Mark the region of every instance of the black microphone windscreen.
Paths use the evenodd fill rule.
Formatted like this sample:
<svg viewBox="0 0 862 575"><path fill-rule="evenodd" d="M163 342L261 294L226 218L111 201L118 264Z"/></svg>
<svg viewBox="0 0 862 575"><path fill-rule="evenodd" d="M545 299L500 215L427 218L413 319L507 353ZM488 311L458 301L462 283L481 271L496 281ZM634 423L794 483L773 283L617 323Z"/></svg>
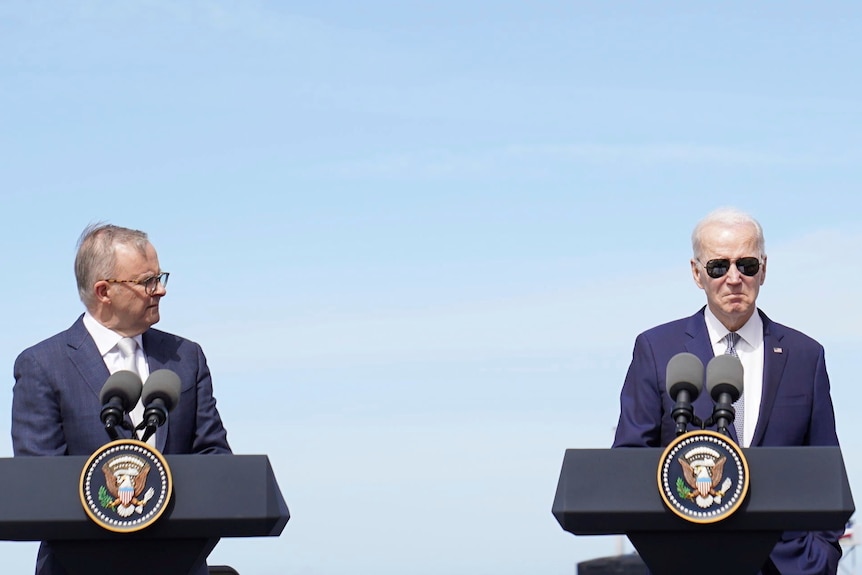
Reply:
<svg viewBox="0 0 862 575"><path fill-rule="evenodd" d="M717 401L720 393L729 393L733 401L737 401L743 390L743 367L741 362L738 357L730 354L717 355L708 363L706 373L706 384L712 398Z"/></svg>
<svg viewBox="0 0 862 575"><path fill-rule="evenodd" d="M179 376L173 371L166 369L161 369L150 374L143 388L142 401L145 406L149 405L154 399L161 399L164 403L169 412L175 407L179 400L180 395L181 383Z"/></svg>
<svg viewBox="0 0 862 575"><path fill-rule="evenodd" d="M703 387L703 381L704 367L702 362L695 354L684 352L673 356L668 363L666 371L666 388L671 398L675 400L680 391L685 390L689 391L690 395L690 400L693 401L699 394Z"/></svg>
<svg viewBox="0 0 862 575"><path fill-rule="evenodd" d="M100 400L102 404L106 403L112 398L116 397L120 399L122 403L124 411L129 411L136 405L141 396L142 390L142 384L141 379L136 373L126 370L121 370L109 376L100 392Z"/></svg>

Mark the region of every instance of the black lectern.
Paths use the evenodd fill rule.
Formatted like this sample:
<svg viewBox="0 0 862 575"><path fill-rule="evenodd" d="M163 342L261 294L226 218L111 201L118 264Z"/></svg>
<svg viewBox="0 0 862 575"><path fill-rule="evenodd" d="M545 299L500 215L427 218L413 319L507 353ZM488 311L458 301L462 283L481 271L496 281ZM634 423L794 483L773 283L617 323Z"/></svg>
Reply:
<svg viewBox="0 0 862 575"><path fill-rule="evenodd" d="M658 448L626 448L599 450L566 450L552 512L563 529L577 535L626 534L654 575L688 574L695 570L699 575L756 575L783 531L842 530L855 509L839 447L762 447L743 450L749 466L751 482L747 498L733 515L717 523L699 524L688 522L665 507L657 486L657 469L663 450Z"/></svg>
<svg viewBox="0 0 862 575"><path fill-rule="evenodd" d="M80 476L88 458L83 456L53 457L20 457L0 459L0 539L20 541L49 540L56 554L70 575L135 574L185 575L204 562L221 537L279 536L289 519L289 512L277 484L268 459L265 455L167 455L167 460L173 479L173 499L164 513L153 525L135 533L116 533L105 530L88 518L81 503L78 489Z"/></svg>

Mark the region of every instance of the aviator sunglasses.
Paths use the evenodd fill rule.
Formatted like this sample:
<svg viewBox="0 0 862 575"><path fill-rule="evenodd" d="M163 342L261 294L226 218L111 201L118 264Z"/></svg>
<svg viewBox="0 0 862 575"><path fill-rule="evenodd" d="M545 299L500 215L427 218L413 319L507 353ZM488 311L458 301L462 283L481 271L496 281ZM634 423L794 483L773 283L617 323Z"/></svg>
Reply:
<svg viewBox="0 0 862 575"><path fill-rule="evenodd" d="M704 264L697 260L703 266L710 277L716 279L722 277L730 271L731 260L725 258L720 259L713 259L708 261ZM755 257L744 257L736 260L735 265L741 274L751 277L757 274L760 268L761 263L759 259Z"/></svg>

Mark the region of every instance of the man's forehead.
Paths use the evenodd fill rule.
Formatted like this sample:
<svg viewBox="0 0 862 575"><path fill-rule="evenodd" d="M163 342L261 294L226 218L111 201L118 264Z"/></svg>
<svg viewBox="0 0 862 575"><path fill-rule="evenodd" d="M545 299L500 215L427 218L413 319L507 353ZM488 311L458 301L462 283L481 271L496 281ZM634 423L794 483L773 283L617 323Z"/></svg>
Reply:
<svg viewBox="0 0 862 575"><path fill-rule="evenodd" d="M125 243L118 243L114 245L114 254L119 259L120 257L131 258L138 256L146 257L151 254L154 255L156 254L154 247L149 243L141 245Z"/></svg>
<svg viewBox="0 0 862 575"><path fill-rule="evenodd" d="M117 244L114 249L115 268L140 268L138 271L142 273L148 271L158 271L158 269L149 269L154 266L158 268L158 259L157 254L152 245L148 243L142 248L138 246L126 244Z"/></svg>
<svg viewBox="0 0 862 575"><path fill-rule="evenodd" d="M722 226L715 225L705 228L702 238L702 244L705 250L734 251L749 249L753 249L757 247L757 234L755 229L751 226L740 225L732 226Z"/></svg>

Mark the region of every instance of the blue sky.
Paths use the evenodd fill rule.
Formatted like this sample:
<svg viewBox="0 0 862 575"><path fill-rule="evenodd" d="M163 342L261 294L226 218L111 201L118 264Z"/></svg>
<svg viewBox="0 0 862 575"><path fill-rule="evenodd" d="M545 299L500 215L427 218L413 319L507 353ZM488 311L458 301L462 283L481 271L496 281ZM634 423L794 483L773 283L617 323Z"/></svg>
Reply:
<svg viewBox="0 0 862 575"><path fill-rule="evenodd" d="M759 301L769 317L807 332L825 345L845 458L854 488L862 478L856 355L862 345L860 287L862 118L858 64L862 7L852 2L683 3L679 2L306 2L148 1L12 2L0 3L0 198L7 329L0 337L0 361L9 371L0 411L10 412L13 360L22 349L69 326L81 311L72 274L75 240L88 222L105 221L147 230L171 279L159 326L202 343L213 371L216 394L235 452L269 454L293 517L279 539L221 541L210 562L233 564L242 574L571 574L576 562L616 552L615 537L577 538L560 530L550 511L564 449L609 446L622 382L636 334L652 325L691 314L705 302L689 274L690 232L696 220L717 206L733 205L751 212L765 225L770 270ZM30 572L36 544L1 543L0 550L11 572ZM0 443L0 457L12 454L10 441Z"/></svg>

